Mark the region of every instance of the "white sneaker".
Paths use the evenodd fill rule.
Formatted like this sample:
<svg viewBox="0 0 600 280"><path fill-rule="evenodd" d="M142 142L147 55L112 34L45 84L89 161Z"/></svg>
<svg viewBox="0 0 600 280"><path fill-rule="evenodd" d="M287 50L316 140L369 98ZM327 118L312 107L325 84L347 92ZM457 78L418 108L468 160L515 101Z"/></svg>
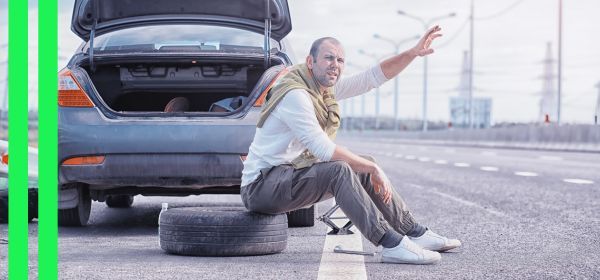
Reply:
<svg viewBox="0 0 600 280"><path fill-rule="evenodd" d="M425 249L435 251L442 252L456 248L461 246L461 242L456 239L449 239L438 234L428 229L423 235L419 237L409 237L412 241L420 246Z"/></svg>
<svg viewBox="0 0 600 280"><path fill-rule="evenodd" d="M381 261L388 263L395 263L418 264L432 264L437 262L441 259L441 255L437 252L432 251L424 249L412 241L408 238L404 237L399 245L395 247L391 248L383 248L382 253Z"/></svg>

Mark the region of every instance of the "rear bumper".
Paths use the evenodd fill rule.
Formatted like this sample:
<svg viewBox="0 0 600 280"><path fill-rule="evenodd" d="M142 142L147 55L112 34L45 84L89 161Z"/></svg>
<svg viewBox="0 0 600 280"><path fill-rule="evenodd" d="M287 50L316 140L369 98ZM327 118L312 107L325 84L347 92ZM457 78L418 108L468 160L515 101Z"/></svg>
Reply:
<svg viewBox="0 0 600 280"><path fill-rule="evenodd" d="M243 166L240 156L247 154L256 129L256 121L260 108L254 108L244 117L239 119L205 118L197 119L175 118L138 118L108 119L101 114L97 108L59 108L59 183L63 185L70 183L85 183L95 187L115 188L132 186L189 189L198 189L216 186L235 186L240 184ZM64 161L70 158L84 156L105 156L104 162L96 165L63 165Z"/></svg>
<svg viewBox="0 0 600 280"><path fill-rule="evenodd" d="M132 186L141 187L165 187L199 189L214 186L238 186L241 182L241 174L243 165L239 154L113 154L108 154L102 164L94 165L79 165L75 166L61 165L59 171L59 183L64 184L78 182L94 185L109 186L113 188Z"/></svg>

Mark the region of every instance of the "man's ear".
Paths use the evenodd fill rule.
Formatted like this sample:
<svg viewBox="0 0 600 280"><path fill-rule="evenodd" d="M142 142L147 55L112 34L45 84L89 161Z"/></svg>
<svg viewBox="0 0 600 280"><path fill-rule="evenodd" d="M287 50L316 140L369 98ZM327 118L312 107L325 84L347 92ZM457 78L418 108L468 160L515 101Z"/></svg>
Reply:
<svg viewBox="0 0 600 280"><path fill-rule="evenodd" d="M306 57L306 64L308 68L312 70L313 66L313 59L312 55L310 55Z"/></svg>

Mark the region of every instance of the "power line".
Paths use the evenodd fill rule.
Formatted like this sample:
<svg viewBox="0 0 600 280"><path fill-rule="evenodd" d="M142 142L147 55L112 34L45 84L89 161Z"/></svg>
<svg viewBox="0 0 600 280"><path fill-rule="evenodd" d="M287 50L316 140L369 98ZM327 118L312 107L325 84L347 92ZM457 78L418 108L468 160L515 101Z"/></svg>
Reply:
<svg viewBox="0 0 600 280"><path fill-rule="evenodd" d="M483 17L476 17L473 19L478 20L488 20L493 19L497 17L499 17L507 13L525 1L526 0L518 0L514 2L506 8L496 13Z"/></svg>
<svg viewBox="0 0 600 280"><path fill-rule="evenodd" d="M466 19L456 32L445 42L441 45L436 47L437 49L445 47L453 42L464 29L469 21L470 20Z"/></svg>

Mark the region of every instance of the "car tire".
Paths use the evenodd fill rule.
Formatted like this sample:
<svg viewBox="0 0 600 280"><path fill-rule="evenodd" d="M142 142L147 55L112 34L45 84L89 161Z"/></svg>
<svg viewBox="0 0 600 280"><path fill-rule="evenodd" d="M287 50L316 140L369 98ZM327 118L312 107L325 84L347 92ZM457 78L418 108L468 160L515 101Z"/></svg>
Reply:
<svg viewBox="0 0 600 280"><path fill-rule="evenodd" d="M34 218L38 218L38 194L36 189L35 192L30 191L28 201L28 221L31 222Z"/></svg>
<svg viewBox="0 0 600 280"><path fill-rule="evenodd" d="M132 206L134 199L135 198L131 195L111 195L106 198L106 205L111 208L128 208Z"/></svg>
<svg viewBox="0 0 600 280"><path fill-rule="evenodd" d="M87 187L77 187L78 197L78 203L75 208L67 209L58 209L58 224L61 226L73 226L78 227L87 225L89 218L91 210L91 199L89 191Z"/></svg>
<svg viewBox="0 0 600 280"><path fill-rule="evenodd" d="M169 253L179 255L204 256L240 256L274 254L283 251L287 245L287 239L288 225L286 215L282 214L276 215L269 215L250 212L242 208L218 208L185 207L163 210L159 216L159 242L162 249Z"/></svg>
<svg viewBox="0 0 600 280"><path fill-rule="evenodd" d="M315 210L316 206L314 205L310 207L287 212L288 223L289 227L310 227L314 226L315 222Z"/></svg>
<svg viewBox="0 0 600 280"><path fill-rule="evenodd" d="M0 223L8 223L8 198L6 197L0 197Z"/></svg>

